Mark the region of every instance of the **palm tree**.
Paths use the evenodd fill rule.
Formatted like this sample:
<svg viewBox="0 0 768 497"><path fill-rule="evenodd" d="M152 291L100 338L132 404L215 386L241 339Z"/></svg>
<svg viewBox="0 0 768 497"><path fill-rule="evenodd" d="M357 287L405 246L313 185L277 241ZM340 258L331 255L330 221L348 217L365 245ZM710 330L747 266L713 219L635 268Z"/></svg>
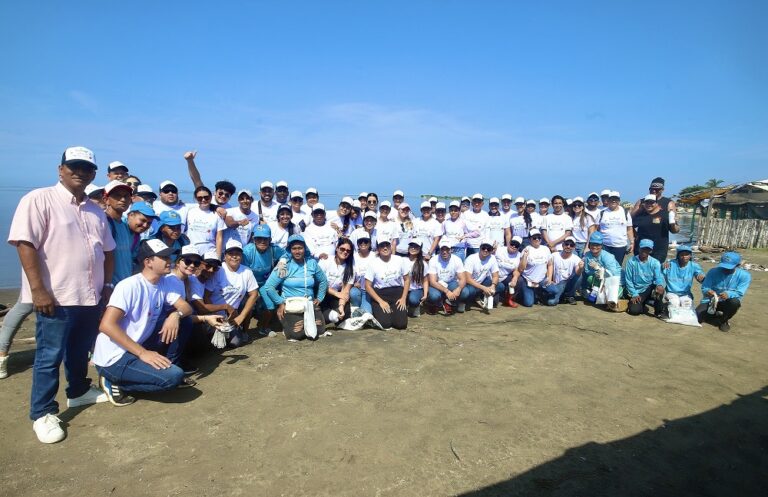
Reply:
<svg viewBox="0 0 768 497"><path fill-rule="evenodd" d="M721 179L717 179L713 178L714 179L710 179L704 184L705 188L715 188L721 185L721 184L725 181Z"/></svg>

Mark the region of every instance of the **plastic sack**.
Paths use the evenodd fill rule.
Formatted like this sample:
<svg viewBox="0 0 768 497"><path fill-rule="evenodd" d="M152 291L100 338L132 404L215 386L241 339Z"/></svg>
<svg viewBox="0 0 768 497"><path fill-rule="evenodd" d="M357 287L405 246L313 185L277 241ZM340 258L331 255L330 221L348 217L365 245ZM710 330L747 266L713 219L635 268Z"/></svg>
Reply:
<svg viewBox="0 0 768 497"><path fill-rule="evenodd" d="M350 331L356 331L368 326L379 329L384 329L381 325L373 316L373 315L367 312L352 312L352 316L337 324L338 329Z"/></svg>
<svg viewBox="0 0 768 497"><path fill-rule="evenodd" d="M601 290L598 294L596 300L596 304L600 305L604 305L610 302L618 303L619 297L619 293L621 281L620 276L610 276L605 278Z"/></svg>
<svg viewBox="0 0 768 497"><path fill-rule="evenodd" d="M304 316L304 332L307 337L313 339L317 338L317 326L315 320L314 305L312 300L306 299L305 305Z"/></svg>
<svg viewBox="0 0 768 497"><path fill-rule="evenodd" d="M688 326L701 327L694 309L690 308L676 307L669 307L668 310L669 318L664 320L668 323L685 325Z"/></svg>

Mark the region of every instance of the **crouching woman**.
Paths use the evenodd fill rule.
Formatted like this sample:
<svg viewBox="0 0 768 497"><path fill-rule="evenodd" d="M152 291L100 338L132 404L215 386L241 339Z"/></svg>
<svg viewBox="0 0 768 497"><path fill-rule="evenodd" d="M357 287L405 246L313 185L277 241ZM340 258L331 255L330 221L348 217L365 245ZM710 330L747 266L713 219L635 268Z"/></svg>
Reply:
<svg viewBox="0 0 768 497"><path fill-rule="evenodd" d="M281 260L271 273L262 290L277 307L277 316L282 325L286 338L296 340L306 338L305 313L301 303L307 299L313 303L313 313L318 337L324 333L324 323L320 303L325 297L328 286L326 276L319 267L316 260L307 256L307 247L302 235L291 235L288 240L287 245L290 256Z"/></svg>

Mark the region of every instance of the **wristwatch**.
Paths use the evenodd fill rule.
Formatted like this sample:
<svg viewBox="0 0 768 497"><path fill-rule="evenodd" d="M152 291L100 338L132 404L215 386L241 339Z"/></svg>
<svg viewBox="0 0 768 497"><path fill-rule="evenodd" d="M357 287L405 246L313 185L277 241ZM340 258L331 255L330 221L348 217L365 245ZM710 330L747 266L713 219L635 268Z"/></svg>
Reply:
<svg viewBox="0 0 768 497"><path fill-rule="evenodd" d="M178 315L180 319L184 317L184 313L182 311L178 310L176 312Z"/></svg>

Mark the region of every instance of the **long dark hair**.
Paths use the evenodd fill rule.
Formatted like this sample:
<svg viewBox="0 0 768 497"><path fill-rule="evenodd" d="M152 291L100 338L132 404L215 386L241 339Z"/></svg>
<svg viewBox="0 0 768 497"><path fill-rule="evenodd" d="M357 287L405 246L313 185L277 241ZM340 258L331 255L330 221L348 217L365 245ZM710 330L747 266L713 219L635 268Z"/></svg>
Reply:
<svg viewBox="0 0 768 497"><path fill-rule="evenodd" d="M420 283L423 280L424 274L424 266L423 251L421 246L419 244L419 250L413 265L411 272L411 281L417 278Z"/></svg>
<svg viewBox="0 0 768 497"><path fill-rule="evenodd" d="M354 281L354 255L355 247L351 240L345 237L341 237L338 241L336 248L338 249L342 245L346 244L349 246L350 250L347 260L345 262L345 266L344 273L342 279L342 284L346 284Z"/></svg>
<svg viewBox="0 0 768 497"><path fill-rule="evenodd" d="M211 202L209 205L209 211L214 212L216 209L218 207L213 205L213 196L211 190L207 187L203 185L196 187L193 193L194 197L195 197L195 201L197 201L197 194L201 191L203 191L207 193L211 198Z"/></svg>
<svg viewBox="0 0 768 497"><path fill-rule="evenodd" d="M525 221L526 229L530 230L532 226L532 219L530 214L527 209L528 204L527 203L524 207L523 212L523 216Z"/></svg>

